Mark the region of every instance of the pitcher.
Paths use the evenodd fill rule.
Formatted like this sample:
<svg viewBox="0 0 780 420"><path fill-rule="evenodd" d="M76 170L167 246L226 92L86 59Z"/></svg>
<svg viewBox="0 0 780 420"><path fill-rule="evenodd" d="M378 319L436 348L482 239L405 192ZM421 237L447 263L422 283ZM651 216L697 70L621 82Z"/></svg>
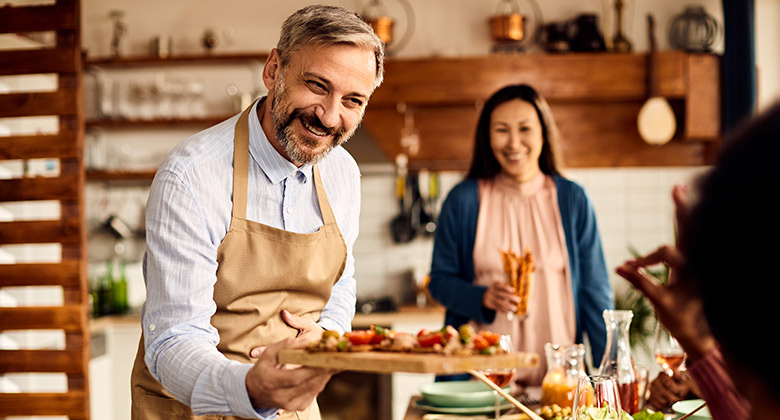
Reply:
<svg viewBox="0 0 780 420"><path fill-rule="evenodd" d="M578 380L582 377L586 376L584 364L585 347L581 344L562 345L545 343L545 353L548 367L542 383L541 400L542 406L556 404L563 408L572 407Z"/></svg>
<svg viewBox="0 0 780 420"><path fill-rule="evenodd" d="M629 310L604 310L603 315L606 324L607 336L607 344L604 355L599 368L599 375L616 377L623 410L630 414L638 412L639 395L637 375L632 356L629 339L629 328L634 313Z"/></svg>

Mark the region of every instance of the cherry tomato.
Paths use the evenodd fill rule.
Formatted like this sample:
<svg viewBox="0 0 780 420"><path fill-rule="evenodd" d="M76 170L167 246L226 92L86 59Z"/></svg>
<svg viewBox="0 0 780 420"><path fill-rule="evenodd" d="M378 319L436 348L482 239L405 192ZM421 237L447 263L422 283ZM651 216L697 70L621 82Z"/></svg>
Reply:
<svg viewBox="0 0 780 420"><path fill-rule="evenodd" d="M476 335L473 339L474 348L478 350L482 350L488 347L490 347L490 345L488 341L485 337L481 335Z"/></svg>
<svg viewBox="0 0 780 420"><path fill-rule="evenodd" d="M491 346L497 344L500 338L501 337L497 334L489 331L480 331L479 335L484 337L488 342Z"/></svg>
<svg viewBox="0 0 780 420"><path fill-rule="evenodd" d="M344 334L349 340L353 345L359 345L370 344L376 335L373 331L369 330L356 330ZM380 339L381 342L381 336Z"/></svg>
<svg viewBox="0 0 780 420"><path fill-rule="evenodd" d="M437 344L441 345L443 344L442 339L442 335L441 331L435 331L437 332L430 333L423 335L418 335L418 341L421 347L431 347Z"/></svg>

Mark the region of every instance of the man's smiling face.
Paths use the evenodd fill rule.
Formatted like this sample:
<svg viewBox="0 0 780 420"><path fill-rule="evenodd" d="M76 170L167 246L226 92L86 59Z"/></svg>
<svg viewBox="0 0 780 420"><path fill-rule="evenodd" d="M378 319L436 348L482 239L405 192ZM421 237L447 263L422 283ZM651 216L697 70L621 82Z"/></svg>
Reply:
<svg viewBox="0 0 780 420"><path fill-rule="evenodd" d="M315 163L335 147L343 143L353 135L361 120L370 95L373 90L376 71L374 54L371 50L344 44L328 45L311 45L302 47L293 53L287 66L278 68L269 93L271 97L270 112L276 139L270 139L280 153L297 165Z"/></svg>

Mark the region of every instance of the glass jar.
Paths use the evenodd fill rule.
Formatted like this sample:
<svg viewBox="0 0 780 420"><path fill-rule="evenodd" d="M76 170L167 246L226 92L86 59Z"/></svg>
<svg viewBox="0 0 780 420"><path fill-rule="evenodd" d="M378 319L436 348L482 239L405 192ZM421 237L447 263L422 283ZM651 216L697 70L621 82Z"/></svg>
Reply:
<svg viewBox="0 0 780 420"><path fill-rule="evenodd" d="M679 49L691 52L708 52L717 39L720 32L720 28L716 20L710 15L705 10L702 6L695 5L686 7L684 12L674 17L670 27L669 40L672 48Z"/></svg>
<svg viewBox="0 0 780 420"><path fill-rule="evenodd" d="M603 316L606 324L607 340L605 351L599 369L599 375L611 376L616 378L620 395L623 410L630 414L638 412L639 398L639 385L631 351L629 339L629 328L634 313L629 310L603 310Z"/></svg>
<svg viewBox="0 0 780 420"><path fill-rule="evenodd" d="M586 375L584 365L585 347L581 344L561 345L548 343L544 346L547 363L547 371L542 381L541 402L542 406L556 404L561 407L572 407L578 380Z"/></svg>

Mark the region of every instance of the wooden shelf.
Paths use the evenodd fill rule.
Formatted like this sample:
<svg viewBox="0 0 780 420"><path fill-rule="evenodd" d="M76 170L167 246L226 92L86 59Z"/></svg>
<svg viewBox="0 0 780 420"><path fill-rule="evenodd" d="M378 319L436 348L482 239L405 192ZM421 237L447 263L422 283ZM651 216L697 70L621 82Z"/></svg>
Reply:
<svg viewBox="0 0 780 420"><path fill-rule="evenodd" d="M181 65L212 65L237 64L255 61L265 61L268 56L268 52L244 52L242 53L218 54L209 55L201 54L176 55L165 58L150 56L131 56L115 58L107 57L87 57L85 61L85 65L90 66L124 68L139 67Z"/></svg>
<svg viewBox="0 0 780 420"><path fill-rule="evenodd" d="M138 181L151 182L155 175L156 169L133 171L98 170L91 169L86 171L86 177L87 181Z"/></svg>
<svg viewBox="0 0 780 420"><path fill-rule="evenodd" d="M86 121L86 128L105 128L109 129L124 128L155 128L168 127L166 128L176 127L209 126L214 125L234 116L232 115L222 115L220 116L210 116L194 118L166 118L144 119L96 119Z"/></svg>
<svg viewBox="0 0 780 420"><path fill-rule="evenodd" d="M415 169L467 171L473 147L474 133L481 104L494 92L505 85L523 83L533 86L549 101L562 137L560 154L565 167L697 166L711 164L719 148L721 134L720 57L712 54L696 54L677 51L659 52L657 67L661 94L670 101L677 118L677 131L673 140L664 146L652 146L641 140L636 125L637 114L647 98L647 54L635 53L505 54L451 58L390 59L386 61L384 82L371 97L362 125L391 162L403 151L398 136L404 126L404 116L398 112L398 104L403 102L414 115L415 127L420 133L420 147L417 154L409 157L409 167Z"/></svg>

